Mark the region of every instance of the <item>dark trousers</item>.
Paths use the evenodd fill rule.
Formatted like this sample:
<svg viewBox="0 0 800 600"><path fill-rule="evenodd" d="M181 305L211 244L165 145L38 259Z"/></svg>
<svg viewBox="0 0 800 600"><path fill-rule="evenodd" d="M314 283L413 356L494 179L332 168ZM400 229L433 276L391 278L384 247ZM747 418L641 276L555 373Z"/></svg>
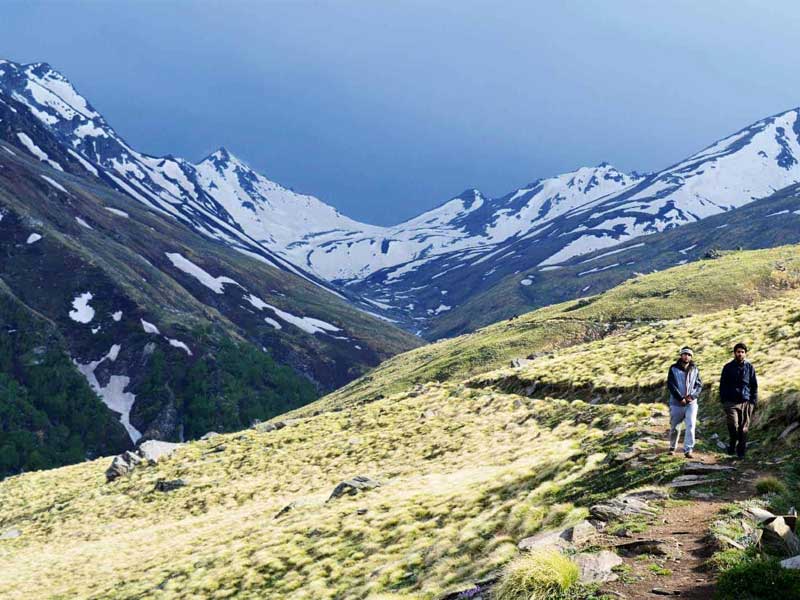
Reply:
<svg viewBox="0 0 800 600"><path fill-rule="evenodd" d="M736 404L723 404L724 413L725 412L730 441L728 450L730 454L736 453L740 457L744 457L746 451L748 430L754 407L752 403L746 402Z"/></svg>

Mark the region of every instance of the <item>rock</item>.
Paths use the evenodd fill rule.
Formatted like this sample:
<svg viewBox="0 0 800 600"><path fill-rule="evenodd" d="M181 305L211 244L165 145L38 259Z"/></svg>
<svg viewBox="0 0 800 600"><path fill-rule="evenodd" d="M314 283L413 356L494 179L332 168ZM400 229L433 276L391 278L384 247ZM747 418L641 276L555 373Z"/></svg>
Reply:
<svg viewBox="0 0 800 600"><path fill-rule="evenodd" d="M210 431L203 435L200 439L201 440L206 440L211 439L220 435L219 433L212 431Z"/></svg>
<svg viewBox="0 0 800 600"><path fill-rule="evenodd" d="M476 582L467 588L452 592L440 597L439 600L489 600L491 588L500 580L500 574L491 574L486 578Z"/></svg>
<svg viewBox="0 0 800 600"><path fill-rule="evenodd" d="M786 427L783 432L779 435L779 439L784 439L789 436L789 435L800 427L800 421L796 421L787 427Z"/></svg>
<svg viewBox="0 0 800 600"><path fill-rule="evenodd" d="M590 523L585 519L574 526L567 529L562 532L562 537L573 544L577 547L581 547L589 545L592 542L598 538L598 530Z"/></svg>
<svg viewBox="0 0 800 600"><path fill-rule="evenodd" d="M337 485L329 497L328 501L338 498L345 495L354 495L360 492L378 487L382 484L366 476L357 476L353 478L342 482Z"/></svg>
<svg viewBox="0 0 800 600"><path fill-rule="evenodd" d="M515 358L510 361L510 368L521 368L526 367L532 364L533 360L522 358Z"/></svg>
<svg viewBox="0 0 800 600"><path fill-rule="evenodd" d="M615 546L616 550L626 556L637 556L643 554L647 554L672 558L676 558L681 554L677 547L666 542L653 539L646 539L629 542Z"/></svg>
<svg viewBox="0 0 800 600"><path fill-rule="evenodd" d="M718 440L716 441L716 445L719 449L726 450L727 450L728 446L728 445L720 440Z"/></svg>
<svg viewBox="0 0 800 600"><path fill-rule="evenodd" d="M356 511L356 513L357 515L362 516L368 513L368 509L364 508L361 508Z"/></svg>
<svg viewBox="0 0 800 600"><path fill-rule="evenodd" d="M748 516L752 518L757 523L761 523L775 518L775 515L769 511L758 507L749 507L743 512Z"/></svg>
<svg viewBox="0 0 800 600"><path fill-rule="evenodd" d="M780 563L783 568L790 569L800 569L800 555L799 555L783 560Z"/></svg>
<svg viewBox="0 0 800 600"><path fill-rule="evenodd" d="M742 544L727 536L720 534L716 534L715 538L720 546L724 549L725 548L734 548L744 550L745 546Z"/></svg>
<svg viewBox="0 0 800 600"><path fill-rule="evenodd" d="M631 448L627 450L617 454L612 458L612 462L617 464L621 463L626 462L640 455L641 451L635 448Z"/></svg>
<svg viewBox="0 0 800 600"><path fill-rule="evenodd" d="M22 534L21 530L17 528L12 528L5 531L4 533L0 534L0 540L5 540L14 539L20 537Z"/></svg>
<svg viewBox="0 0 800 600"><path fill-rule="evenodd" d="M709 500L714 498L714 494L709 492L700 492L696 490L691 490L688 494L694 498L705 500Z"/></svg>
<svg viewBox="0 0 800 600"><path fill-rule="evenodd" d="M728 472L735 471L736 467L724 465L707 464L695 462L685 463L682 469L682 472L687 475L706 475L711 473Z"/></svg>
<svg viewBox="0 0 800 600"><path fill-rule="evenodd" d="M564 550L573 548L572 544L567 540L565 534L566 530L562 531L558 530L548 530L522 540L518 544L519 550L534 550L551 549Z"/></svg>
<svg viewBox="0 0 800 600"><path fill-rule="evenodd" d="M282 429L286 427L286 423L282 421L276 421L274 422L264 423L260 423L254 427L258 431L264 433L275 431Z"/></svg>
<svg viewBox="0 0 800 600"><path fill-rule="evenodd" d="M176 490L187 485L187 484L183 479L167 480L160 479L156 481L154 490L160 492L168 492Z"/></svg>
<svg viewBox="0 0 800 600"><path fill-rule="evenodd" d="M607 550L604 550L597 553L579 553L572 558L577 565L580 571L580 582L587 585L614 581L618 579L618 575L611 570L624 562L617 554Z"/></svg>
<svg viewBox="0 0 800 600"><path fill-rule="evenodd" d="M589 509L591 516L604 521L618 520L628 516L637 515L653 516L658 512L648 504L645 500L641 500L633 495L628 495L615 498L607 502L598 504L593 506Z"/></svg>
<svg viewBox="0 0 800 600"><path fill-rule="evenodd" d="M119 477L127 475L138 465L142 462L142 458L137 453L126 451L121 454L113 458L111 464L105 473L107 482L111 482Z"/></svg>
<svg viewBox="0 0 800 600"><path fill-rule="evenodd" d="M661 588L656 587L651 589L651 593L656 595L669 596L678 596L682 593L678 590L668 590Z"/></svg>
<svg viewBox="0 0 800 600"><path fill-rule="evenodd" d="M645 489L623 495L623 498L634 498L642 500L666 500L669 498L669 494L665 490L657 489Z"/></svg>
<svg viewBox="0 0 800 600"><path fill-rule="evenodd" d="M296 506L296 502L292 502L284 507L272 518L276 519L284 515L293 510Z"/></svg>
<svg viewBox="0 0 800 600"><path fill-rule="evenodd" d="M700 485L704 485L716 482L719 479L711 479L697 475L684 475L676 478L668 484L669 487L676 488L685 488Z"/></svg>
<svg viewBox="0 0 800 600"><path fill-rule="evenodd" d="M173 443L155 440L148 440L139 446L137 453L144 459L151 462L156 463L163 459L167 458L183 445L179 443Z"/></svg>
<svg viewBox="0 0 800 600"><path fill-rule="evenodd" d="M779 556L794 556L800 553L800 540L783 518L779 516L771 521L765 522L762 528L762 535L759 543L762 549L769 553Z"/></svg>

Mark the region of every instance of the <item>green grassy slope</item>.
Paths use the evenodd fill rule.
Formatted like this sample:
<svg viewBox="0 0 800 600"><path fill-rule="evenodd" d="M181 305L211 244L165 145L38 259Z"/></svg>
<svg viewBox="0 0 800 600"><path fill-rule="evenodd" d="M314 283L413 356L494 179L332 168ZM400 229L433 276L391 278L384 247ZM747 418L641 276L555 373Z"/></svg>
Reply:
<svg viewBox="0 0 800 600"><path fill-rule="evenodd" d="M726 358L733 340L750 341L764 391L754 433L768 458L778 443L784 452L798 439L774 440L786 424L796 418L800 393L799 337L800 291L796 289L798 248L784 248L765 253L743 253L642 278L588 304L557 306L527 317L531 322L578 313L585 321L622 324L614 334L554 350L521 368L479 372L479 366L459 366L450 380L397 385L401 389L377 399L358 394L323 399L277 430L257 428L189 444L163 463L139 469L130 476L105 485L103 475L107 460L14 477L0 483L0 532L13 527L22 534L0 542L0 596L59 598L378 598L432 600L496 571L517 556L516 542L538 531L582 518L592 503L645 483L663 483L676 475L683 459L661 453L646 461L622 462L613 458L633 445L659 447L651 438L654 424L662 423L667 409L660 401L665 370L681 344L692 343L708 381ZM383 485L358 495L328 500L336 483L357 475L371 476ZM154 490L158 479L184 479L185 486L167 493ZM488 346L503 352L501 329L489 328ZM525 333L511 329L517 336L517 348L523 347ZM691 316L685 300L691 296L697 315ZM713 399L702 398L703 406L714 410ZM699 285L673 287L675 280ZM522 327L521 318L505 325Z"/></svg>
<svg viewBox="0 0 800 600"><path fill-rule="evenodd" d="M753 303L766 298L776 297L800 286L800 247L787 246L773 249L747 252L730 252L717 259L700 261L652 274L638 276L602 294L541 309L456 338L437 342L390 359L365 376L327 396L303 412L327 409L352 403L372 400L419 383L455 380L507 365L511 359L544 352L605 336L644 322L706 314L728 306Z"/></svg>

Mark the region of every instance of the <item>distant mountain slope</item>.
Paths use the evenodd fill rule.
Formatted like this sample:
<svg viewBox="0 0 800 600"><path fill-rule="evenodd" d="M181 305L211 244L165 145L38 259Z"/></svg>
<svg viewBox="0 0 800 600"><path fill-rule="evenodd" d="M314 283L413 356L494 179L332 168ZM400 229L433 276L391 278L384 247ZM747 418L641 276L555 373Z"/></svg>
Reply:
<svg viewBox="0 0 800 600"><path fill-rule="evenodd" d="M4 61L0 65L0 127L6 127L4 139L50 165L68 172L86 171L134 199L244 253L340 293L365 310L372 311L430 339L465 331L452 324L483 320L483 315L451 316L472 311L474 297L493 293L500 281L536 268L555 267L572 259L646 235L662 232L743 206L800 181L800 108L762 119L663 170L646 174L626 174L605 163L536 181L499 198L489 198L474 188L408 221L389 227L370 226L348 218L315 197L295 193L257 173L223 147L196 164L174 156L152 157L132 149L64 77L45 63L25 65ZM32 123L13 124L15 113L30 113ZM55 142L39 140L41 131L49 132ZM549 295L538 306L556 300Z"/></svg>
<svg viewBox="0 0 800 600"><path fill-rule="evenodd" d="M717 249L723 250L768 248L791 243L800 243L800 185L794 185L763 199L682 227L650 235L568 260L559 265L537 266L531 261L520 260L518 266L525 269L509 275L471 297L462 305L438 319L427 334L430 338L446 337L472 330L544 305L600 293L640 273L648 273L696 260ZM473 278L465 277L462 281L467 288L475 284Z"/></svg>
<svg viewBox="0 0 800 600"><path fill-rule="evenodd" d="M144 438L173 439L196 437L212 429L233 430L309 402L319 393L341 386L393 354L419 345L417 338L364 313L312 282L230 249L227 245L207 238L104 185L51 167L16 147L0 142L0 282L14 302L28 312L27 320L44 320L56 332L43 350L63 357L75 377L80 373L99 395L125 429L109 428L103 420L85 431L107 430L98 443L80 437L81 428L64 432L66 437L77 433L89 455L120 447L118 434L127 432L127 445ZM48 431L56 431L59 415L41 408L50 425L43 426L42 451L49 450ZM0 430L13 421L24 433L40 428L13 415L0 416ZM27 468L52 463L19 459L17 467ZM7 366L4 372L22 382L21 375ZM61 459L72 461L81 450L69 451ZM0 330L0 337L22 335Z"/></svg>

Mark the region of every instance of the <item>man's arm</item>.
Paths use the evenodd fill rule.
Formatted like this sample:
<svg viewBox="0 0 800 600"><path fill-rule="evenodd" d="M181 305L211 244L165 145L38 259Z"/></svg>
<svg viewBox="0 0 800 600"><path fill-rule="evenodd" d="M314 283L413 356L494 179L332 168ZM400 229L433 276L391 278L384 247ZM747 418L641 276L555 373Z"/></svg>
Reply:
<svg viewBox="0 0 800 600"><path fill-rule="evenodd" d="M692 398L697 401L702 391L703 384L701 378L699 370L698 369L697 373L693 391L691 393Z"/></svg>
<svg viewBox="0 0 800 600"><path fill-rule="evenodd" d="M671 366L668 372L667 386L671 397L679 401L683 400L683 399L677 384L677 379Z"/></svg>
<svg viewBox="0 0 800 600"><path fill-rule="evenodd" d="M726 364L723 368L721 373L720 382L719 386L720 398L723 403L730 397L731 380L730 375L729 365Z"/></svg>
<svg viewBox="0 0 800 600"><path fill-rule="evenodd" d="M758 384L757 377L755 369L751 363L752 375L750 385L751 392L750 397L750 402L754 405L756 405L758 400Z"/></svg>

